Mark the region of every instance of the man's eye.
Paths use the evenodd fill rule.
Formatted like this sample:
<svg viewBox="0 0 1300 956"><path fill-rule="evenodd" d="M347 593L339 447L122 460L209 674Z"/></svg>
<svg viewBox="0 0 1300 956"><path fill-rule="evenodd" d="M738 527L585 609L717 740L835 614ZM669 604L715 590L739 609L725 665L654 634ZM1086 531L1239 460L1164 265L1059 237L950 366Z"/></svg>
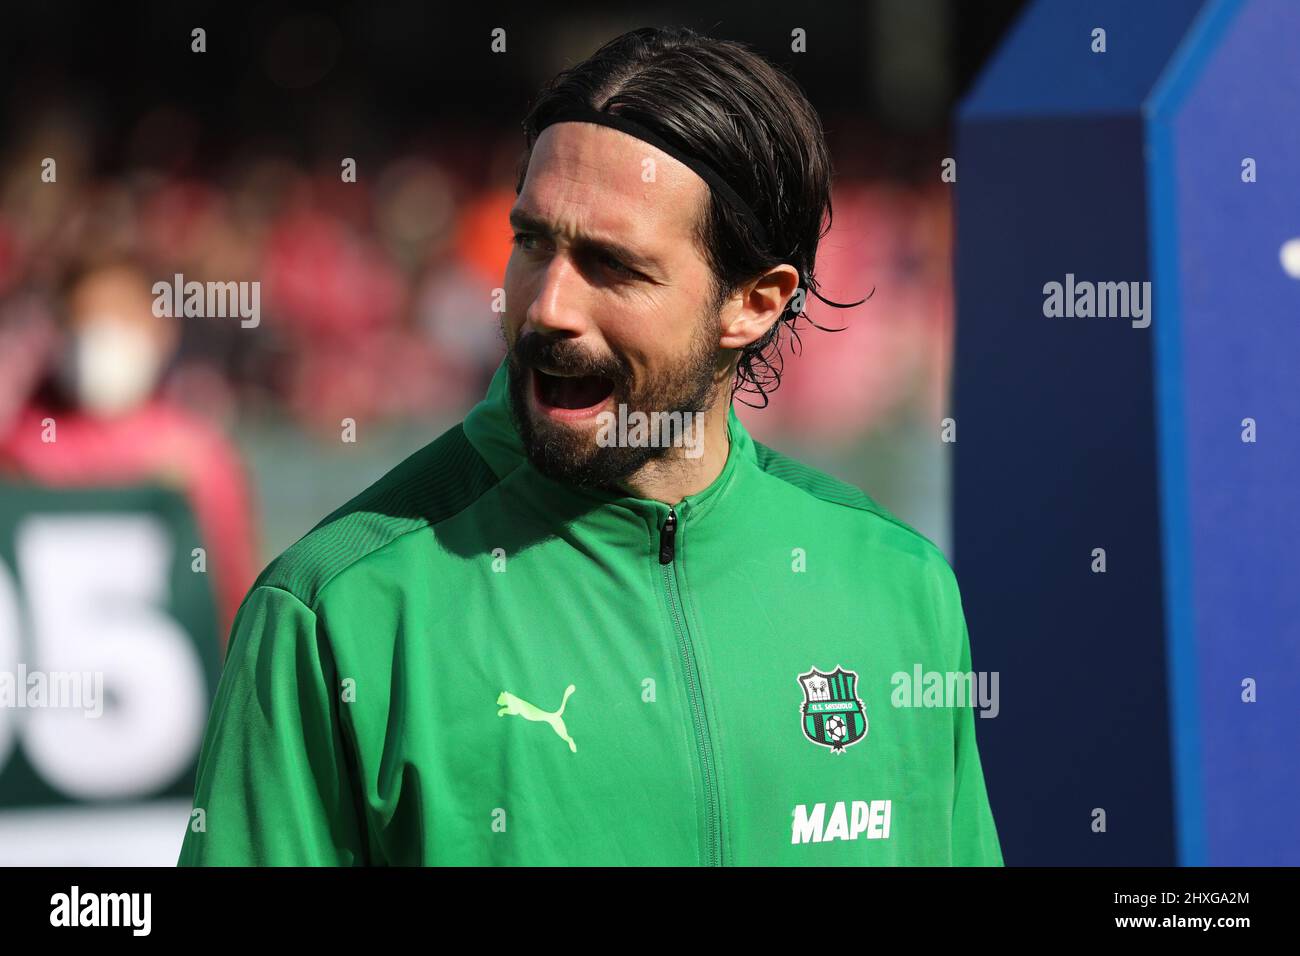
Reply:
<svg viewBox="0 0 1300 956"><path fill-rule="evenodd" d="M515 246L520 248L526 252L540 252L544 251L541 244L546 241L546 238L536 233L515 233Z"/></svg>
<svg viewBox="0 0 1300 956"><path fill-rule="evenodd" d="M631 277L637 275L636 272L623 264L617 259L610 255L606 254L601 256L601 260L603 264L622 275Z"/></svg>

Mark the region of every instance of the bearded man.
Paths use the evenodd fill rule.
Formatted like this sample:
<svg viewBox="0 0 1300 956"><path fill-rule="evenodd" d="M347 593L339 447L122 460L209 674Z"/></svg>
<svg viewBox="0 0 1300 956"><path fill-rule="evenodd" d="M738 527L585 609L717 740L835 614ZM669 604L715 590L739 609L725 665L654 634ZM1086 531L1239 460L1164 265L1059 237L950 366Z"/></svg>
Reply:
<svg viewBox="0 0 1300 956"><path fill-rule="evenodd" d="M968 705L894 698L893 674L970 674L970 648L956 583L941 552L858 490L753 442L731 407L737 390L767 398L780 332L801 315L805 293L816 294L815 253L830 217L830 161L817 114L792 81L746 47L679 29L640 29L615 39L544 88L524 123L527 153L510 221L515 243L504 280L506 356L483 400L458 424L336 512L266 568L241 608L201 759L195 799L206 826L186 832L182 864L723 865L1001 865Z"/></svg>

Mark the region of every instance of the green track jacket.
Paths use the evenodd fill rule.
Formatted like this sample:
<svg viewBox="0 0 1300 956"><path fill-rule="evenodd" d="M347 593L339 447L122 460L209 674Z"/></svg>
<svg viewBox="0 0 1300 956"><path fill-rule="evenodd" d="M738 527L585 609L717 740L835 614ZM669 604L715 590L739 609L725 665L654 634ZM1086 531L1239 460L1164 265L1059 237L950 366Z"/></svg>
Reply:
<svg viewBox="0 0 1300 956"><path fill-rule="evenodd" d="M895 674L971 672L969 643L955 577L935 546L855 489L754 442L731 411L727 465L709 488L675 505L576 489L541 476L528 462L510 420L504 364L483 400L465 419L322 522L263 571L239 611L200 757L194 805L180 864L675 865L1002 865L978 753L971 706L920 706L892 680Z"/></svg>

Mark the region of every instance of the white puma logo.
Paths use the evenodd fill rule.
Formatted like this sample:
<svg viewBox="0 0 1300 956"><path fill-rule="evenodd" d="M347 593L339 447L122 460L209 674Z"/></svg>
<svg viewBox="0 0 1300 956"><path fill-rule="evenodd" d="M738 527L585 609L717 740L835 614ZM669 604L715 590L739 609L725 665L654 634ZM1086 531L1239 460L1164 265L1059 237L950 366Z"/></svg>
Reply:
<svg viewBox="0 0 1300 956"><path fill-rule="evenodd" d="M547 712L524 700L506 691L502 691L496 702L501 708L498 712L498 716L516 715L521 716L530 721L543 721L549 724L559 737L568 743L571 752L576 753L576 744L567 733L562 716L567 701L576 688L571 683L565 690L560 707L555 712Z"/></svg>

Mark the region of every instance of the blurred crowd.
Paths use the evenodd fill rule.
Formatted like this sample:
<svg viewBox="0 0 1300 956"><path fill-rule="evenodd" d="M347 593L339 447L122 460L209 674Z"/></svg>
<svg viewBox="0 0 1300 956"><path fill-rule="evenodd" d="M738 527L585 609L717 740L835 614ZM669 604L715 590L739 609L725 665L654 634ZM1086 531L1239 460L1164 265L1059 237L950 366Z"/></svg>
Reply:
<svg viewBox="0 0 1300 956"><path fill-rule="evenodd" d="M456 417L478 398L503 352L491 291L501 285L511 243L507 221L523 137L465 130L427 137L428 147L378 162L360 159L355 182L343 182L343 156L309 164L267 151L235 159L218 174L173 159L192 119L162 111L144 117L127 139L140 161L105 175L86 154L87 132L68 116L50 116L13 143L0 164L0 378L0 427L33 380L54 366L66 317L60 291L68 272L101 263L133 263L149 286L182 273L186 281L260 281L262 321L254 328L221 318L177 318L176 345L157 367L158 385L171 400L222 425L250 416L282 417L334 437L344 416L369 424L395 418ZM845 331L804 333L800 355L788 355L780 397L761 415L760 431L796 430L825 441L852 441L919 391L936 410L946 383L951 307L949 195L937 178L926 188L885 181L839 180L834 195L834 228L824 241L818 267L824 296L850 302L876 290L866 305L840 312L811 299L810 319ZM54 159L53 182L42 181L47 159Z"/></svg>
<svg viewBox="0 0 1300 956"><path fill-rule="evenodd" d="M58 289L68 268L99 262L133 260L150 285L179 273L188 281L260 281L263 319L254 329L220 318L179 318L178 349L167 361L161 384L176 401L222 421L236 415L288 415L307 428L337 423L345 415L364 422L461 406L494 364L501 348L489 304L509 250L504 222L512 195L504 167L493 184L471 190L459 171L430 157L407 156L368 170L363 161L354 184L341 181L341 159L313 168L267 154L238 161L223 175L197 175L181 169L140 168L105 177L86 167L83 132L69 121L49 121L11 152L3 166L0 220L0 327L6 328L5 365L35 373L50 357L40 351L53 339L36 328L60 329ZM43 160L54 158L56 182L42 182Z"/></svg>

